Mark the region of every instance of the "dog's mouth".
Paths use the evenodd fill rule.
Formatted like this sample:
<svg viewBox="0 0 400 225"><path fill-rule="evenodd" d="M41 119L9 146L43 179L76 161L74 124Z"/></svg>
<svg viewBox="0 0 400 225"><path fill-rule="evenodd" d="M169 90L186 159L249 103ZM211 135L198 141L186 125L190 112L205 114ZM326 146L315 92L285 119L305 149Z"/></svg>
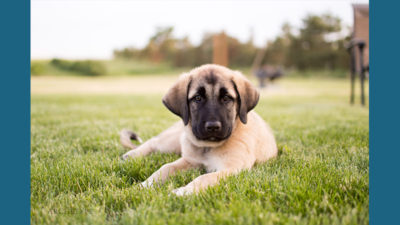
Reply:
<svg viewBox="0 0 400 225"><path fill-rule="evenodd" d="M224 140L228 138L226 137L218 137L212 136L207 138L201 139L205 141L215 142L219 142Z"/></svg>
<svg viewBox="0 0 400 225"><path fill-rule="evenodd" d="M225 140L229 138L231 134L231 129L227 129L229 130L223 134L207 133L206 133L203 135L196 133L198 132L192 132L194 133L196 138L199 140L213 142L220 142Z"/></svg>
<svg viewBox="0 0 400 225"><path fill-rule="evenodd" d="M221 138L215 137L211 137L206 140L210 141L220 141Z"/></svg>

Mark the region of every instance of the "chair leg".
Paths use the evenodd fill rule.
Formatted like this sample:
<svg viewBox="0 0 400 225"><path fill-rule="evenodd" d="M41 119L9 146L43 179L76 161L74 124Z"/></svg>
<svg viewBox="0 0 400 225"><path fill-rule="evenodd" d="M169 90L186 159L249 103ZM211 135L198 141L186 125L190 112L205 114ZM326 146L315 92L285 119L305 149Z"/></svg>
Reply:
<svg viewBox="0 0 400 225"><path fill-rule="evenodd" d="M364 45L360 45L359 47L360 59L360 73L361 89L361 103L364 107L365 105L365 101L364 88L365 72L363 61L363 55Z"/></svg>
<svg viewBox="0 0 400 225"><path fill-rule="evenodd" d="M350 61L351 59L350 66L351 66L350 71L351 91L350 89L350 104L354 104L354 96L355 78L355 72L356 74L355 67L355 57L354 46L350 51Z"/></svg>
<svg viewBox="0 0 400 225"><path fill-rule="evenodd" d="M365 105L365 98L364 89L365 77L364 68L362 68L361 77L361 103L364 107Z"/></svg>

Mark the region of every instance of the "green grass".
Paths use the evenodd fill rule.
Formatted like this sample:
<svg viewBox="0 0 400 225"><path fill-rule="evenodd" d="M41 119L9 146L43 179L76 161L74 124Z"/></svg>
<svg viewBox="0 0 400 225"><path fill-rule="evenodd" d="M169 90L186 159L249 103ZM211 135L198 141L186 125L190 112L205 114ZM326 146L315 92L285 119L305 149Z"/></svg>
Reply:
<svg viewBox="0 0 400 225"><path fill-rule="evenodd" d="M118 133L121 128L130 128L138 132L144 140L156 135L178 119L161 104L161 94L33 94L31 112L31 224L369 224L369 147L368 108L348 105L348 80L314 80L312 84L298 80L288 80L281 83L290 89L300 85L308 87L314 94L289 93L263 96L255 110L270 124L274 131L280 152L278 157L249 171L244 171L197 195L182 197L170 195L172 189L188 183L204 171L193 170L181 173L167 181L164 185L150 189L141 189L137 185L164 164L177 159L176 155L155 154L126 162L120 160L120 156L126 151L120 146ZM329 89L339 90L337 94Z"/></svg>
<svg viewBox="0 0 400 225"><path fill-rule="evenodd" d="M123 76L158 75L175 75L189 70L192 68L177 68L166 62L158 63L153 63L149 61L128 60L118 59L113 59L111 60L91 60L91 61L100 63L104 66L106 73L99 76ZM89 76L75 71L61 69L55 66L50 63L51 60L31 60L31 68L32 76ZM290 69L285 69L284 73L286 77L303 78L317 77L320 78L343 78L348 75L348 71L342 70L317 70L301 71ZM251 67L233 67L232 69L241 71L246 74L251 74Z"/></svg>
<svg viewBox="0 0 400 225"><path fill-rule="evenodd" d="M138 75L169 74L178 74L184 71L188 71L188 68L177 68L173 67L167 63L153 63L145 61L114 59L115 60L90 60L99 63L104 66L106 72L100 76L114 76L129 75L134 76ZM55 66L50 63L51 60L31 60L31 71L33 76L91 76L74 71L61 69Z"/></svg>

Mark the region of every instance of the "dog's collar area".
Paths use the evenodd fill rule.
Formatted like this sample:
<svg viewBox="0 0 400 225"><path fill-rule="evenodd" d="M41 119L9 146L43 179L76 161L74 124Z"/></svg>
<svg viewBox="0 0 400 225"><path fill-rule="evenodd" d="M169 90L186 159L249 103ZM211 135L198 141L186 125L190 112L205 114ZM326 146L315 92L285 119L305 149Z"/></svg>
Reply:
<svg viewBox="0 0 400 225"><path fill-rule="evenodd" d="M211 147L204 147L202 148L201 149L202 153L204 154L208 153L211 149Z"/></svg>

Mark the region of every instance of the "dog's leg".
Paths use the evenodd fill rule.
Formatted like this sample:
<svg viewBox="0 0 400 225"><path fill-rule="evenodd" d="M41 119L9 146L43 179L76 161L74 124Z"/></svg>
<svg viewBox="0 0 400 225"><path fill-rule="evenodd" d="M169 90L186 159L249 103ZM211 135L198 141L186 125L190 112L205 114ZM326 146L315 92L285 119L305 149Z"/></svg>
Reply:
<svg viewBox="0 0 400 225"><path fill-rule="evenodd" d="M152 138L136 148L129 151L123 155L123 159L131 158L135 158L141 156L145 156L156 151L164 153L175 153L180 154L181 150L180 143L180 137L183 131L183 122L178 122L166 130L161 133L157 136Z"/></svg>
<svg viewBox="0 0 400 225"><path fill-rule="evenodd" d="M171 192L179 196L186 195L198 192L205 189L210 186L216 185L219 181L221 179L230 175L240 172L240 169L225 169L223 170L206 174L202 175L198 177L188 184L186 186L175 189Z"/></svg>
<svg viewBox="0 0 400 225"><path fill-rule="evenodd" d="M181 158L173 162L163 165L160 169L155 172L147 179L143 182L140 184L144 187L149 187L153 186L153 184L158 182L162 183L170 176L176 173L177 171L181 170L185 170L196 167L198 166L191 164L184 159L185 158Z"/></svg>

